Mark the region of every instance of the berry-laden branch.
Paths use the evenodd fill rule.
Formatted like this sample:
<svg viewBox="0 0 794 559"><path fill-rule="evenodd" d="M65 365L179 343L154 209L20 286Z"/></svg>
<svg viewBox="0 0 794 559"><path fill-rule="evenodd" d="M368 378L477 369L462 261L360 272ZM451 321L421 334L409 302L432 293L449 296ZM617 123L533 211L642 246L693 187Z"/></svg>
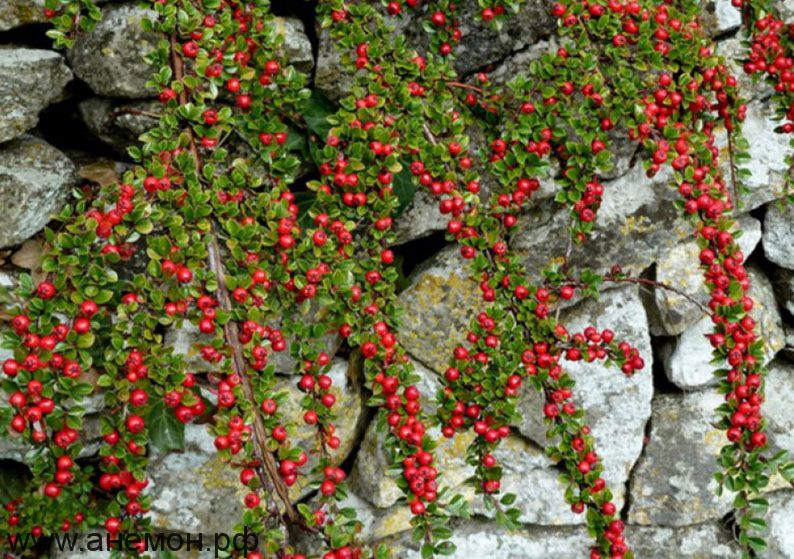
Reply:
<svg viewBox="0 0 794 559"><path fill-rule="evenodd" d="M165 450L177 445L151 428L156 421L208 422L220 455L240 471L247 509L237 528L257 531L262 546L248 556L305 559L291 538L298 531L319 538L324 559L385 557L386 548L369 549L358 537L359 522L337 504L346 494L325 335L335 331L359 354L386 441L423 555L451 554L449 519L467 513L463 498L446 496L411 364L400 343L393 226L416 184L440 198L439 210L478 284L486 309L475 317L445 372L436 419L445 437L470 428L476 435L467 453L477 491L502 524L516 528L519 516L510 493L497 500L503 474L494 451L520 418L515 401L524 382L544 394L550 457L563 467L567 501L575 513L584 512L595 539L590 558L632 558L584 412L574 404L575 388L561 361L609 360L628 376L645 367L636 349L607 329L570 333L558 320L561 303L577 295L595 295L602 281L641 283L645 280L569 269L568 263L543 270L544 281L536 286L511 250L518 218L555 162L561 168L556 200L571 211L573 240L584 244L596 218L604 188L600 177L614 164L613 133L622 129L647 150L649 176L670 162L682 212L695 226L714 329L710 337L715 356L728 362L720 388L727 400L718 410L730 443L722 451L719 484L737 493L739 540L746 557L764 550L761 492L774 468L788 476L793 469L784 455L767 458L763 416L763 342L755 332L747 275L730 213L738 203L742 105L736 86L702 30L695 1L612 0L560 1L549 7L560 23L561 47L531 64L526 75L501 88L480 73L476 85L462 82L451 65L462 32L455 1L438 0L426 3L431 49L425 57L409 49L370 1L321 0L318 13L355 78L353 89L326 123L302 116L311 102L305 79L279 55L280 38L266 1L156 0L154 29L166 37L150 57L163 108L158 124L131 153L139 164L119 183L81 197L60 215L64 227L47 233L46 280L37 285L23 275L19 294L24 301L3 338L15 356L3 363L3 390L10 402L0 421L37 448L29 490L0 514L1 526L16 538L104 524L109 533L149 530L146 470L150 445ZM745 20L752 23L752 47L746 71L767 74L785 111L792 111L791 30L767 13L765 3L744 3ZM279 409L284 401L270 356L286 350L294 360L299 388L304 423L315 428L314 448L302 448L289 440L296 427ZM91 0L46 0L56 45L68 46L100 16ZM289 141L297 129L309 130L321 179L309 183L311 210L301 212L290 186L299 164ZM98 391L106 401L98 473L82 464L83 397ZM165 343L163 330L190 325L199 329L202 371L194 371ZM482 0L480 18L496 26L520 7L520 0ZM729 130L730 187L717 167L716 126ZM465 131L474 122L484 128L489 144L478 154ZM293 504L306 487L319 490L315 506ZM385 13L395 16L419 1L385 2ZM229 138L240 139L248 155L230 155ZM481 189L485 172L495 179L487 196ZM133 255L146 266L142 272L130 267Z"/></svg>
<svg viewBox="0 0 794 559"><path fill-rule="evenodd" d="M774 88L773 101L777 106L782 124L774 131L785 134L794 134L794 22L787 22L783 20L773 3L767 0L733 0L732 4L740 10L749 47L743 66L744 71L756 80L759 76ZM785 179L785 193L794 200L794 155L788 153L787 158L789 169ZM794 153L794 135L789 143Z"/></svg>
<svg viewBox="0 0 794 559"><path fill-rule="evenodd" d="M697 5L687 2L676 5L655 2L601 3L558 2L551 10L560 19L563 37L570 39L555 54L542 57L526 77L514 80L505 91L478 99L469 93L468 103L492 112L502 110L508 143L498 139L492 145L495 173L511 181L537 166L537 161L526 154L537 152L540 140L562 157L564 176L574 187L557 199L577 210L586 202L594 183L587 169L608 164L602 132L618 124L627 127L631 137L643 143L651 157L647 165L649 175L656 174L664 163L670 163L683 202L679 206L695 225L701 248L700 261L712 299L709 305L715 326L711 339L717 357L728 361L721 389L726 395L726 403L718 409L730 443L722 452L721 463L726 472L717 475L721 484L737 492L736 505L739 510L740 543L746 554L763 549L764 541L755 534L764 522L756 516L765 501L755 495L769 483L762 450L768 445L759 408L763 400L762 342L754 331L755 324L749 314L754 303L746 294L749 287L743 257L735 240L735 224L728 214L735 204L719 170L713 131L719 123L736 136L745 110L736 93L736 79L726 73L724 63L713 54L711 45L699 23ZM588 103L593 116L584 119L582 107ZM559 273L555 281L563 284L570 279ZM584 212L577 212L580 220L587 221ZM638 68L649 72L637 75Z"/></svg>

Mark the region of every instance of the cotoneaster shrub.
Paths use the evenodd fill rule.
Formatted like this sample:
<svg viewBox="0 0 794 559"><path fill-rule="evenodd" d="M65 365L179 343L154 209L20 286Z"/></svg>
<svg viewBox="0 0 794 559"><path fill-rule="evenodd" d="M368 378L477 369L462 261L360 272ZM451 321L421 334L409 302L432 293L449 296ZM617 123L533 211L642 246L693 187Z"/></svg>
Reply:
<svg viewBox="0 0 794 559"><path fill-rule="evenodd" d="M611 330L571 332L557 319L562 302L596 296L603 282L640 282L620 271L578 270L566 263L544 270L542 283L530 282L511 247L518 216L557 163L560 169L556 201L571 210L571 243L585 242L598 213L604 186L599 177L613 165L610 131L623 129L644 148L648 176L670 167L680 210L692 223L714 328L710 336L726 402L716 411L727 438L716 475L721 489L735 492L739 543L746 557L764 555L762 490L776 471L791 481L794 468L784 454L768 456L763 412L763 340L757 335L733 210L741 199L745 140L740 135L745 108L736 84L700 24L698 3L690 1L560 1L548 7L559 23L560 47L531 64L527 73L500 87L483 74L463 83L451 64L461 31L454 1L388 2L321 0L317 10L353 79L351 91L330 111L307 90L307 78L281 59L279 34L266 0L156 0L150 4L159 16L148 24L166 37L151 56L152 82L164 107L159 122L130 153L138 165L116 184L79 196L46 234L45 280L37 284L24 276L17 296L22 300L3 336L15 356L3 363L1 426L37 447L29 489L0 513L0 532L40 535L102 526L110 533L146 533L150 528L146 468L150 447L179 448L182 424L197 420L211 429L218 451L248 490L238 531L248 527L260 535L260 548L248 557L304 558L296 543L310 537L324 559L387 557L390 550L361 541L355 511L337 506L347 489L336 451L340 446L323 335L337 331L360 356L378 420L424 556L454 555L449 519L468 514L464 500L445 489L428 430L437 425L447 438L473 431L466 459L475 467L474 486L502 525L516 528L518 515L494 452L520 417L515 401L520 389L542 391L551 458L562 466L565 498L574 512L586 514L593 538L590 558L631 558L630 540L602 476L603 467L585 413L573 403L576 387L564 368L567 361L608 360L620 375L649 374L631 340L617 340ZM411 363L400 343L393 223L419 187L438 197L449 239L457 242L486 304L452 354L432 415L422 408ZM792 29L776 19L765 2L741 2L751 41L745 70L774 82L785 133L792 133ZM317 429L315 451L308 453L295 446L269 356L286 351L296 360L304 423ZM91 0L46 0L55 44L66 47L100 17ZM85 396L103 395L102 443L97 464L79 462ZM164 330L192 322L204 336L197 350L212 372L197 374L164 341ZM394 34L389 21L409 9L424 10L431 51L420 56ZM320 178L298 192L294 181L300 165L295 129L309 131ZM482 0L481 19L500 26L523 2ZM719 125L728 131L728 176L723 176L714 134ZM466 130L473 121L485 130L489 145L477 153ZM313 505L294 505L293 488L310 486L319 492ZM249 147L245 157L225 147L232 135ZM147 555L144 541L119 556Z"/></svg>

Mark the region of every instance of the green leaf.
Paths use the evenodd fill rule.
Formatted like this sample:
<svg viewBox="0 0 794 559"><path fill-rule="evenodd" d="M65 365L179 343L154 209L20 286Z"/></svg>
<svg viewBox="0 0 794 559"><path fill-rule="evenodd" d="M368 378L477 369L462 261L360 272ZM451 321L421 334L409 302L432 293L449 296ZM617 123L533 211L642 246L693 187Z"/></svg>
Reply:
<svg viewBox="0 0 794 559"><path fill-rule="evenodd" d="M298 222L302 228L306 228L312 225L312 217L310 214L311 209L316 205L317 201L316 194L312 192L297 192L295 195L295 203L298 208Z"/></svg>
<svg viewBox="0 0 794 559"><path fill-rule="evenodd" d="M324 140L327 136L332 126L328 119L328 117L336 112L336 108L332 102L321 93L315 90L306 102L303 112L303 116L309 130Z"/></svg>
<svg viewBox="0 0 794 559"><path fill-rule="evenodd" d="M152 404L147 423L149 427L151 441L154 446L161 451L180 450L184 450L184 424L178 420L172 410L166 407L161 399Z"/></svg>
<svg viewBox="0 0 794 559"><path fill-rule="evenodd" d="M402 170L393 177L393 190L399 201L399 206L395 215L400 215L413 201L416 191L416 187L411 173L407 165L403 165Z"/></svg>
<svg viewBox="0 0 794 559"><path fill-rule="evenodd" d="M22 466L16 467L11 462L0 465L0 503L6 503L11 502L22 495L25 491L25 480L24 469Z"/></svg>

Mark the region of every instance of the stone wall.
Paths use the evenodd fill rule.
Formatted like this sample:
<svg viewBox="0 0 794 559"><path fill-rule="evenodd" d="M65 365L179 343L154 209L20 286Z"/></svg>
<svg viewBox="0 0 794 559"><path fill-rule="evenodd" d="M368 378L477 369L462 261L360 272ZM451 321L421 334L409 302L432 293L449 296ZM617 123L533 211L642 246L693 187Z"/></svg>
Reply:
<svg viewBox="0 0 794 559"><path fill-rule="evenodd" d="M626 286L606 291L601 298L565 309L565 323L573 327L589 324L611 328L641 350L649 366L632 379L599 365L573 365L580 403L588 410L610 481L638 558L739 558L732 540L731 497L716 497L712 476L723 435L711 425L718 402L706 338L709 322L698 307L677 294ZM76 186L114 180L130 163L124 149L155 121L159 106L146 84L150 70L141 59L158 38L139 29L146 12L133 3L104 3L102 23L66 54L50 51L37 0L1 0L0 5L0 208L1 285L10 287L21 270L36 270L40 231ZM740 241L751 271L757 318L767 341L770 370L766 408L773 447L794 451L794 207L775 204L785 171L786 140L770 132L775 125L763 86L752 91L747 124L753 172L740 221L745 232ZM463 459L466 437L450 442L439 436L444 482L466 495L476 516L456 523L457 558L562 559L585 557L589 539L581 516L573 515L563 501L556 467L543 454L542 402L531 393L520 403L525 419L499 451L506 465L505 488L516 493L523 528L511 534L496 527L483 505L463 483L470 473ZM648 182L634 156L634 146L625 144L607 187L593 239L573 251L572 262L602 269L618 262L627 271L670 283L699 300L707 301L695 263L698 250L687 224L678 219L665 175ZM408 278L400 297L406 311L401 337L416 362L427 407L431 405L439 374L480 302L456 249L444 245L443 224L429 199L421 192L399 221L400 242L396 250L403 255ZM352 470L349 503L360 511L366 538L391 542L399 559L420 557L409 537L409 511L395 503L401 494L389 476L356 363L340 351L332 368L339 399L341 452ZM239 484L216 458L211 439L201 426L188 426L185 452L153 456L151 471L154 527L164 531L228 531L240 514ZM501 81L521 71L540 52L554 45L553 27L542 0L532 0L498 33L469 22L477 1L462 0L464 37L458 68L465 76L486 67ZM341 97L348 83L327 36L314 33L312 15L303 2L283 2L284 49L294 64L314 76L314 86L331 98ZM536 275L543 265L565 251L566 215L551 202L552 182L540 190L537 208L524 215L513 248L524 257L528 275ZM794 493L777 479L769 489L769 558L794 558ZM704 2L705 19L725 55L740 53L739 16L727 0ZM9 437L0 439L0 468L17 470L31 449ZM400 29L421 49L424 39L417 23L406 19ZM169 340L187 353L194 331L171 332ZM291 362L279 362L285 389L292 389ZM96 451L95 429L88 428L86 455ZM310 492L296 487L295 498L312 499ZM328 338L328 349L337 350L340 340ZM782 6L794 13L794 3L782 0ZM97 401L89 411L95 416L101 409Z"/></svg>

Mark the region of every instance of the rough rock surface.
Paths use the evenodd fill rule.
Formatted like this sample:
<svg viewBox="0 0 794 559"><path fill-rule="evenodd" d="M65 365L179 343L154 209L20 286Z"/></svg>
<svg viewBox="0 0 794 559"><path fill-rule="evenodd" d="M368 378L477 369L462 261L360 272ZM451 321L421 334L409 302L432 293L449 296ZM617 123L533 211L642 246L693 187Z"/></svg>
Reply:
<svg viewBox="0 0 794 559"><path fill-rule="evenodd" d="M776 559L781 559L794 557L794 493L790 491L782 491L769 496L769 512L767 518L769 530L767 541L769 545L767 556Z"/></svg>
<svg viewBox="0 0 794 559"><path fill-rule="evenodd" d="M633 524L667 526L684 526L721 518L731 508L732 496L726 493L719 497L715 495L716 484L713 475L717 467L716 458L724 441L723 433L711 425L715 418L714 410L723 400L721 396L710 391L679 395L665 394L654 397L649 441L633 473L629 489L631 496L628 520Z"/></svg>
<svg viewBox="0 0 794 559"><path fill-rule="evenodd" d="M36 126L40 111L62 96L65 85L71 80L72 74L66 66L62 57L53 51L24 48L0 48L0 142L5 142L18 136Z"/></svg>
<svg viewBox="0 0 794 559"><path fill-rule="evenodd" d="M194 533L230 532L244 510L242 499L244 487L240 484L237 473L221 461L214 446L212 437L203 425L188 424L185 431L185 450L181 452L172 452L153 456L149 469L151 482L147 491L152 497L152 522L154 529L165 531L180 531Z"/></svg>
<svg viewBox="0 0 794 559"><path fill-rule="evenodd" d="M585 556L590 545L590 538L584 528L560 527L554 528L531 526L516 532L507 532L480 521L471 521L456 527L452 540L458 548L456 558L492 557L500 559L567 559ZM730 535L716 523L708 523L695 526L679 528L654 528L630 526L630 542L637 557L674 557L678 559L731 559L737 556L738 550L731 542ZM399 554L402 559L418 559L420 555L417 550L409 549ZM408 548L407 536L398 540Z"/></svg>
<svg viewBox="0 0 794 559"><path fill-rule="evenodd" d="M782 207L777 204L769 204L764 221L763 245L765 256L774 263L789 270L794 270L794 204L786 204Z"/></svg>
<svg viewBox="0 0 794 559"><path fill-rule="evenodd" d="M165 335L166 344L170 345L176 353L184 356L189 366L197 371L208 371L213 369L212 365L205 361L195 348L196 343L207 341L212 337L200 333L197 327L188 321L184 321L182 328L170 328ZM268 363L274 365L276 372L282 374L295 374L297 361L289 355L289 337L287 337L287 350L280 352L272 352L268 357ZM335 332L324 335L323 339L325 351L332 355L336 352L341 342L341 337ZM311 309L304 317L306 321L311 322L316 317Z"/></svg>
<svg viewBox="0 0 794 559"><path fill-rule="evenodd" d="M748 104L746 116L742 129L743 136L750 139L748 153L752 160L742 166L751 172L751 176L743 181L749 192L741 196L742 211L748 212L782 196L784 180L788 167L785 161L785 155L791 152L786 135L771 132L780 124L776 118L772 104L764 100L756 100ZM723 163L722 170L726 177L730 176L727 153L727 137L724 131L717 135L716 143L720 148Z"/></svg>
<svg viewBox="0 0 794 559"><path fill-rule="evenodd" d="M491 67L513 54L529 48L540 40L549 37L555 27L545 3L539 0L526 1L518 13L506 19L501 29L497 30L483 22L479 16L481 9L476 0L464 0L458 4L458 17L461 23L462 38L457 47L456 68L461 75L465 76L485 67ZM351 75L342 71L339 56L328 32L324 31L320 36L317 66L315 77L316 86L330 97L338 99L350 89L352 82ZM426 9L406 11L404 18L389 21L395 25L395 36L405 36L409 45L424 53L428 45L428 38L421 25L430 18Z"/></svg>
<svg viewBox="0 0 794 559"><path fill-rule="evenodd" d="M766 400L764 404L764 414L768 421L768 431L776 446L794 453L794 416L791 412L794 407L794 364L781 359L779 359L770 364L766 384Z"/></svg>
<svg viewBox="0 0 794 559"><path fill-rule="evenodd" d="M366 407L365 398L362 392L362 374L356 361L350 362L336 358L327 374L333 381L331 391L337 398L334 409L337 415L335 422L336 432L342 443L339 448L330 453L341 463L353 449L366 427ZM307 425L302 420L303 412L300 403L305 394L296 387L297 377L282 377L276 389L288 392L288 397L280 407L280 411L297 424L298 428L291 441L305 450L310 459L304 471L308 471L316 465L317 457L317 428ZM293 485L292 494L296 499L307 494L306 483ZM300 482L306 482L304 477Z"/></svg>
<svg viewBox="0 0 794 559"><path fill-rule="evenodd" d="M617 337L637 347L646 361L646 367L629 379L616 368L597 363L564 362L563 366L575 380L574 399L578 406L585 410L597 442L598 454L603 457L606 478L618 502L622 501L626 482L642 450L646 424L651 415L651 402L653 391L651 343L643 306L635 287L624 287L604 293L598 301L588 301L562 313L561 321L570 332L580 332L590 324L600 330L611 328ZM544 400L538 392L527 390L521 398L519 408L524 418L518 429L540 445L547 445L546 432L542 411Z"/></svg>
<svg viewBox="0 0 794 559"><path fill-rule="evenodd" d="M155 49L160 37L157 33L144 31L141 26L142 19L155 17L155 11L142 8L134 3L106 5L102 10L102 19L91 32L78 38L69 54L70 61L75 74L88 85L98 95L109 97L138 98L153 97L157 92L146 88L146 82L151 79L152 67L145 62L144 57Z"/></svg>
<svg viewBox="0 0 794 559"><path fill-rule="evenodd" d="M503 483L505 491L515 493L517 498L513 506L521 510L520 521L524 523L546 525L570 525L584 523L583 518L571 512L562 495L563 487L558 480L558 472L540 448L520 436L510 435L494 454L505 469ZM367 431L361 444L350 480L352 490L379 509L387 509L396 503L402 493L388 470L389 458L383 447L385 435L377 431L373 422ZM473 468L465 462L466 449L472 440L472 434L462 434L450 440L443 437L438 429L434 428L428 432L438 445L436 459L438 470L444 472L444 483L465 497L474 513L488 517L493 515L465 481L473 474Z"/></svg>
<svg viewBox="0 0 794 559"><path fill-rule="evenodd" d="M741 16L740 11L733 7L730 0L703 0L701 3L701 12L703 15L703 22L711 35L721 35L734 30L741 26Z"/></svg>
<svg viewBox="0 0 794 559"><path fill-rule="evenodd" d="M606 271L614 264L619 263L627 273L635 275L647 268L658 258L666 253L681 240L690 237L692 230L691 226L679 217L672 203L677 194L669 188L669 176L662 173L652 180L647 179L641 165L635 165L626 175L605 184L605 193L593 233L585 243L574 247L569 261L574 268L586 267L599 271ZM522 256L531 277L538 279L544 267L551 263L559 263L561 255L566 253L568 242L569 213L551 200L540 205L526 216L519 219L519 230L514 236L512 247Z"/></svg>
<svg viewBox="0 0 794 559"><path fill-rule="evenodd" d="M42 22L46 20L43 13L44 5L44 0L4 0L0 4L0 31L4 31L25 25Z"/></svg>
<svg viewBox="0 0 794 559"><path fill-rule="evenodd" d="M71 162L60 152L42 140L29 135L24 135L10 142L0 145L0 205L5 213L0 228L0 247L8 247L19 243L41 230L47 223L52 215L60 210L76 180L75 169Z"/></svg>
<svg viewBox="0 0 794 559"><path fill-rule="evenodd" d="M302 72L310 73L314 65L314 60L311 43L306 33L303 22L296 18L289 18L275 17L274 20L278 33L284 37L283 42L280 47L281 51L289 62Z"/></svg>
<svg viewBox="0 0 794 559"><path fill-rule="evenodd" d="M672 287L695 299L703 305L707 305L709 298L698 263L700 249L693 239L675 246L669 252L661 256L656 263L656 281ZM678 335L705 315L703 310L681 294L670 290L658 288L654 290L653 295L656 311L653 315L652 332L656 335ZM761 223L747 214L738 219L738 226L744 234L737 240L746 258L752 253L761 238Z"/></svg>
<svg viewBox="0 0 794 559"><path fill-rule="evenodd" d="M126 154L129 147L137 143L140 136L157 124L157 119L154 115L158 114L161 108L161 103L154 101L137 101L129 103L119 103L105 98L93 98L80 102L79 107L80 115L93 134L102 141L114 148L119 153Z"/></svg>
<svg viewBox="0 0 794 559"><path fill-rule="evenodd" d="M463 340L474 312L483 305L475 282L470 278L468 268L457 247L450 246L426 263L413 277L410 285L400 294L400 299L407 311L401 329L401 340L409 353L433 369L443 371L452 354L453 349Z"/></svg>
<svg viewBox="0 0 794 559"><path fill-rule="evenodd" d="M774 289L781 307L787 311L792 316L794 316L794 271L789 270L782 268L778 268L773 271L772 278Z"/></svg>
<svg viewBox="0 0 794 559"><path fill-rule="evenodd" d="M146 82L151 79L152 69L144 57L155 48L160 38L156 33L142 31L141 20L153 16L155 12L139 7L135 2L117 5L109 5L103 8L102 20L92 32L77 40L69 55L75 72L97 94L104 97L141 98L153 97L157 92L146 87ZM314 62L311 45L301 21L295 18L275 18L274 22L278 32L283 34L284 40L281 47L286 57L299 71L310 72Z"/></svg>
<svg viewBox="0 0 794 559"><path fill-rule="evenodd" d="M662 351L665 371L669 380L681 388L689 389L702 387L716 382L713 372L717 367L711 364L711 346L704 335L712 331L711 317L705 316L681 334L679 338L664 345ZM785 346L785 337L780 313L778 309L771 283L757 267L749 267L751 286L750 295L756 303L752 313L759 325L759 331L766 341L766 360L770 360Z"/></svg>

